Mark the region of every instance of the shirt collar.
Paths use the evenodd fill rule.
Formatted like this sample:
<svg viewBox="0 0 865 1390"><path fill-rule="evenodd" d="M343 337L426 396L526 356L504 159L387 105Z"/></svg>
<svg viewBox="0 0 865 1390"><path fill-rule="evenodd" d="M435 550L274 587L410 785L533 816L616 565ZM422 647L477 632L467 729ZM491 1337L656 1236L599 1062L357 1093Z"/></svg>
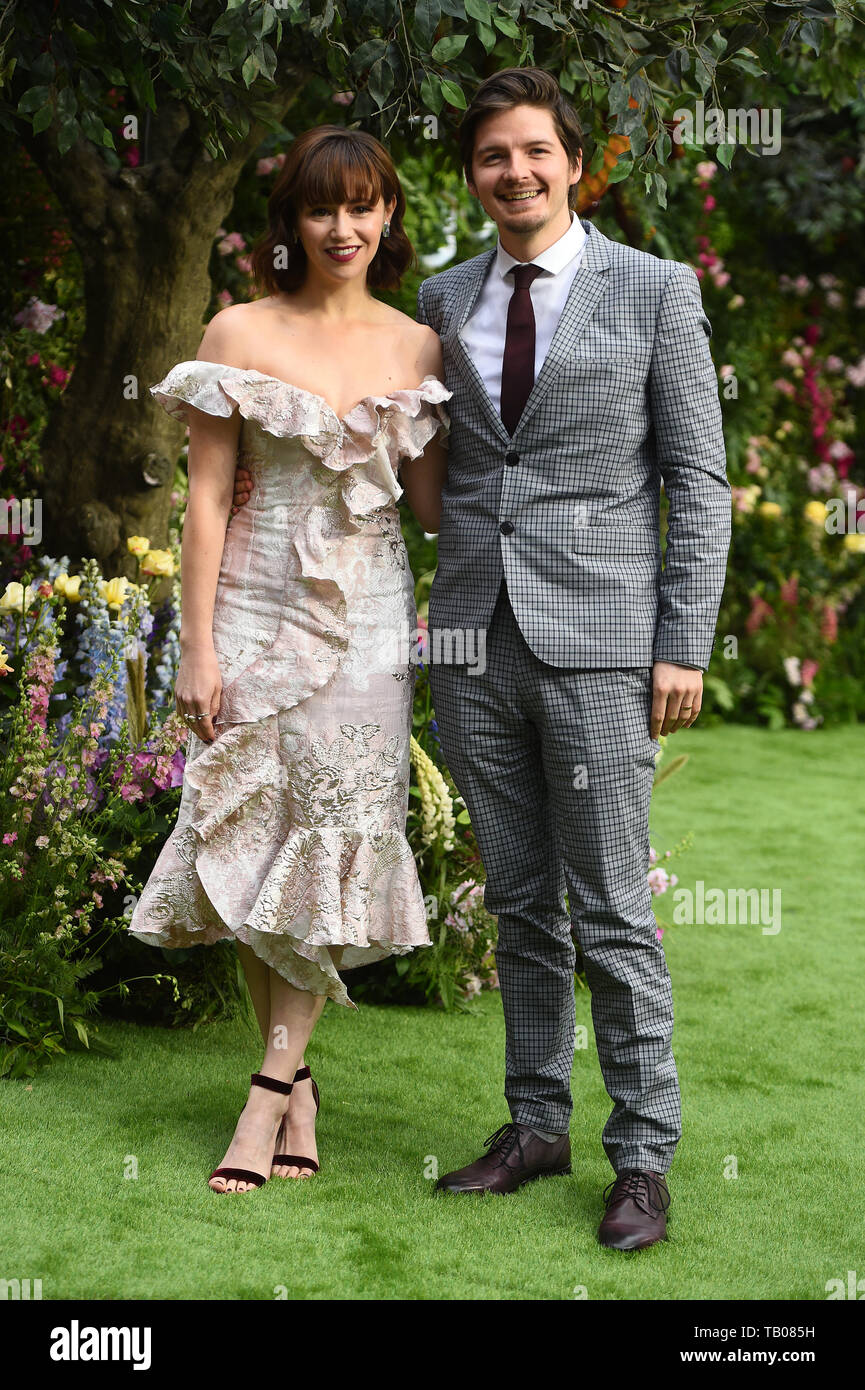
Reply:
<svg viewBox="0 0 865 1390"><path fill-rule="evenodd" d="M570 227L560 238L540 254L532 258L531 263L540 267L549 274L555 275L562 271L582 250L588 236L576 213L572 209ZM499 240L497 244L496 268L499 275L503 278L512 267L523 263L512 256L505 250Z"/></svg>

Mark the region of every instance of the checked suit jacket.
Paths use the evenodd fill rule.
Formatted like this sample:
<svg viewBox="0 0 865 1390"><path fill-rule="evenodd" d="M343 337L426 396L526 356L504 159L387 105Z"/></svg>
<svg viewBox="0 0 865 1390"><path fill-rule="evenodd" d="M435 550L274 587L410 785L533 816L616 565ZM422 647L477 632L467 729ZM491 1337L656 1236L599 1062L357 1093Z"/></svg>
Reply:
<svg viewBox="0 0 865 1390"><path fill-rule="evenodd" d="M557 667L644 667L659 659L706 669L711 655L731 533L730 498L716 373L708 347L712 328L703 310L699 282L691 267L614 242L581 218L587 237L584 253L550 347L513 435L509 435L459 335L496 257L495 248L426 279L418 290L417 317L441 337L451 425L438 545L438 566L429 599L429 629L486 630L504 577L515 618L530 648L543 661ZM661 481L669 502L664 567L658 530Z"/></svg>

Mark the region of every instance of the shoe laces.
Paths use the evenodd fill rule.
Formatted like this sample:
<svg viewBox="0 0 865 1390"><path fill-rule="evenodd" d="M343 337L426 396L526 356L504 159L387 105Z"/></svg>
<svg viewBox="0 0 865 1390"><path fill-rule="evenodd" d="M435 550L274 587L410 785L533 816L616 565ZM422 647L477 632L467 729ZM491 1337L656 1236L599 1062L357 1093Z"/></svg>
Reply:
<svg viewBox="0 0 865 1390"><path fill-rule="evenodd" d="M665 1183L658 1176L647 1170L626 1170L610 1183L604 1192L603 1199L606 1206L630 1197L637 1207L647 1215L665 1212L670 1205L670 1195ZM656 1205L652 1195L660 1199L660 1205Z"/></svg>
<svg viewBox="0 0 865 1390"><path fill-rule="evenodd" d="M519 1150L521 1148L521 1141L519 1131L515 1123L509 1122L504 1124L484 1141L484 1147L489 1149L490 1155L498 1155L499 1165L504 1163L515 1142Z"/></svg>

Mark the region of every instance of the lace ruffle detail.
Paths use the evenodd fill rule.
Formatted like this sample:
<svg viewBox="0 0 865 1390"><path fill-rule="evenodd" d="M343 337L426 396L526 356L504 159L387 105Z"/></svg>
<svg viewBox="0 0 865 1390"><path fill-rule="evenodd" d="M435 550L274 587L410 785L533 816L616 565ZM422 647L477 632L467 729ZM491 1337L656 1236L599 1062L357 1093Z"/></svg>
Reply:
<svg viewBox="0 0 865 1390"><path fill-rule="evenodd" d="M438 378L428 375L420 387L362 399L341 421L322 398L274 377L253 370L196 360L178 363L150 392L175 419L187 420L187 405L227 418L238 407L242 416L278 438L299 437L310 454L338 475L338 493L307 509L294 528L292 538L305 584L304 604L286 605L275 640L224 687L216 724L253 721L302 701L331 678L347 648L346 597L333 556L347 536L361 529L354 521L394 502L403 494L396 473L400 460L418 457L435 433L449 430L449 419L440 402L452 395Z"/></svg>
<svg viewBox="0 0 865 1390"><path fill-rule="evenodd" d="M402 494L394 472L401 460L416 458L437 433L447 438L451 422L441 403L453 395L434 375L427 375L419 387L402 389L385 395L364 397L341 420L322 397L275 377L252 370L198 360L180 362L149 390L170 415L188 424L187 405L227 419L237 406L243 418L256 421L265 431L277 437L301 437L308 450L330 468L340 471L369 462L378 462L380 476L374 478L396 498Z"/></svg>

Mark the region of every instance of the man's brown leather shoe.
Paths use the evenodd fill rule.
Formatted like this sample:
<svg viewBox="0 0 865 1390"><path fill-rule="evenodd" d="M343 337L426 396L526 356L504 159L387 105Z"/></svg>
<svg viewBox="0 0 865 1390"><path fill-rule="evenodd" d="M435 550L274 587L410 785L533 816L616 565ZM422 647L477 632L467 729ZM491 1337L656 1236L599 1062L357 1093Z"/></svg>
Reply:
<svg viewBox="0 0 865 1390"><path fill-rule="evenodd" d="M598 1239L602 1245L623 1250L634 1250L644 1248L666 1238L666 1211L670 1204L670 1196L664 1176L650 1170L624 1169L604 1192L603 1197L607 1210L598 1230Z"/></svg>
<svg viewBox="0 0 865 1390"><path fill-rule="evenodd" d="M534 1134L527 1125L509 1123L502 1126L484 1142L489 1151L469 1166L444 1175L435 1184L435 1191L486 1193L511 1193L526 1183L537 1178L571 1173L569 1134L555 1141L545 1141Z"/></svg>

